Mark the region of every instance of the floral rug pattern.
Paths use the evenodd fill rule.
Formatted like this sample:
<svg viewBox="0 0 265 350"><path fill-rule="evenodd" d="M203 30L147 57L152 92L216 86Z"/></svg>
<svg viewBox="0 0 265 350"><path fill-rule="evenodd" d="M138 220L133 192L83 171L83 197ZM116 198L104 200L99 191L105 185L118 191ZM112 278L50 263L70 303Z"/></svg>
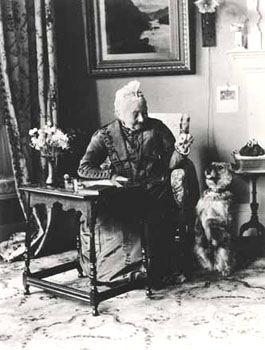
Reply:
<svg viewBox="0 0 265 350"><path fill-rule="evenodd" d="M246 268L238 271L229 278L222 280L210 279L202 272L196 274L190 282L168 287L159 291L154 291L153 299L146 299L144 290L135 290L103 302L99 306L100 316L92 317L89 304L53 295L40 289L30 287L32 294L24 297L22 283L23 262L0 263L0 350L58 349L73 350L137 349L142 350L167 349L193 349L201 346L205 349L228 349L238 347L245 348L264 344L265 338L265 258L259 258ZM61 254L37 259L32 262L32 271L52 265L56 262L72 261L74 251ZM50 278L54 281L61 281L79 288L88 288L88 278L77 279L77 272L73 270Z"/></svg>

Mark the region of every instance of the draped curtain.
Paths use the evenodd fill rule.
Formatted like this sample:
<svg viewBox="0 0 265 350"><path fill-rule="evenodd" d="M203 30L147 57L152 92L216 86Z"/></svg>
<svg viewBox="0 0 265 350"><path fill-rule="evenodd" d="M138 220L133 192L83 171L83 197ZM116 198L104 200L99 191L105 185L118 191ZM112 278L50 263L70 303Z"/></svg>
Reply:
<svg viewBox="0 0 265 350"><path fill-rule="evenodd" d="M3 178L9 177L12 173L12 166L10 156L8 141L7 135L5 127L1 122L1 113L0 115L0 181L2 177Z"/></svg>
<svg viewBox="0 0 265 350"><path fill-rule="evenodd" d="M1 95L0 99L2 112L7 129L8 138L17 190L20 185L37 180L41 175L33 169L41 169L40 158L29 148L29 137L28 132L30 128L42 126L49 121L56 126L57 122L57 80L55 40L55 28L53 0L1 0L0 5L0 81ZM23 200L18 192L22 207L24 209Z"/></svg>
<svg viewBox="0 0 265 350"><path fill-rule="evenodd" d="M5 147L10 149L12 168L14 174L17 193L25 219L27 219L26 202L18 190L21 185L42 180L45 166L39 154L29 147L29 129L37 127L38 128L49 122L56 126L57 122L58 103L57 98L57 80L55 34L55 17L53 0L0 0L0 110L6 129L6 137L1 137L1 143L5 142ZM37 238L35 242L42 242L45 229L45 217L43 208L34 208L33 214L31 218L34 234ZM41 248L36 244L35 251ZM17 247L10 250L18 251Z"/></svg>

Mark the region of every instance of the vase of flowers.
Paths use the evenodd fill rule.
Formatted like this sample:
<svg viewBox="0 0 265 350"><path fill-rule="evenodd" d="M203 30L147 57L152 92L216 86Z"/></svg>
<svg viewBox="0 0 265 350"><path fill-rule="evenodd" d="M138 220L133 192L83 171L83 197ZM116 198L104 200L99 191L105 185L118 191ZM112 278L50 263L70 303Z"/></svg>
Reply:
<svg viewBox="0 0 265 350"><path fill-rule="evenodd" d="M31 138L30 142L30 146L35 149L39 151L41 156L46 160L47 166L47 172L46 185L54 185L56 181L55 177L56 177L57 160L59 155L61 155L65 150L69 149L70 145L70 136L66 134L60 129L48 123L48 124L39 129L35 128L29 130L29 134Z"/></svg>

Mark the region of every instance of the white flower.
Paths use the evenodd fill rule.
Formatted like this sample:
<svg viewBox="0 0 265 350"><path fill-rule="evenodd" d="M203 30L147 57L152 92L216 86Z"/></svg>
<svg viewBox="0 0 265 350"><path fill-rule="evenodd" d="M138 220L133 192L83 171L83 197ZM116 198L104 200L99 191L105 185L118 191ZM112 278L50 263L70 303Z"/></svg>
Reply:
<svg viewBox="0 0 265 350"><path fill-rule="evenodd" d="M38 131L38 129L36 128L31 129L29 131L29 135L31 136L35 135Z"/></svg>
<svg viewBox="0 0 265 350"><path fill-rule="evenodd" d="M216 7L220 5L220 0L198 0L194 2L196 3L195 4L198 8L200 13L204 13L202 14L208 13L212 13L216 11Z"/></svg>
<svg viewBox="0 0 265 350"><path fill-rule="evenodd" d="M42 155L52 157L58 156L63 151L69 148L70 139L68 135L64 134L61 130L56 127L51 125L51 123L48 123L39 129L36 128L29 130L29 135L31 136L30 145L33 148L41 152Z"/></svg>

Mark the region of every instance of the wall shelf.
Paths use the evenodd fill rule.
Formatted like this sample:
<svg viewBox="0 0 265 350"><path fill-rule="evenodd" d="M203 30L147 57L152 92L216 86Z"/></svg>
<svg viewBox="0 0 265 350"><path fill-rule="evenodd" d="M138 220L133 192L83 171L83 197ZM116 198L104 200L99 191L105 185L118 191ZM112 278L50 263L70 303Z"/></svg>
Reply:
<svg viewBox="0 0 265 350"><path fill-rule="evenodd" d="M241 50L230 50L226 52L228 56L232 58L235 62L239 64L242 69L246 71L256 71L265 70L265 50L253 50L243 49Z"/></svg>

